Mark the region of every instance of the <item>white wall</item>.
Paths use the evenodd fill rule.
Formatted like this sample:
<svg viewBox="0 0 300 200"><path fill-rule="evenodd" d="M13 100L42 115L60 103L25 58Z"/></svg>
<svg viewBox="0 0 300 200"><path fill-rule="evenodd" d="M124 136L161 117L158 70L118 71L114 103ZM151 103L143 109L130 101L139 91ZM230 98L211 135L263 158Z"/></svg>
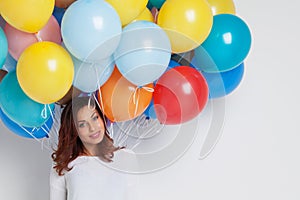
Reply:
<svg viewBox="0 0 300 200"><path fill-rule="evenodd" d="M299 143L300 139L299 115L300 111L300 80L298 75L300 65L299 58L300 54L299 2L295 0L286 2L282 1L235 0L238 15L245 19L252 31L253 43L251 52L245 62L246 71L243 81L237 90L226 98L226 118L222 136L213 152L203 160L198 160L203 138L200 131L199 136L187 152L176 162L167 168L154 173L141 175L140 192L143 200L162 199L168 199L179 200L183 199L196 200L202 199L211 200L229 199L234 200L262 200L266 199L279 200L285 199L294 200L300 200L300 159L299 155L300 149ZM35 200L48 199L48 172L50 168L50 158L49 151L41 149L41 144L34 140L20 138L11 133L1 124L0 131L0 198L10 200L30 199ZM194 127L189 125L184 132L193 132Z"/></svg>

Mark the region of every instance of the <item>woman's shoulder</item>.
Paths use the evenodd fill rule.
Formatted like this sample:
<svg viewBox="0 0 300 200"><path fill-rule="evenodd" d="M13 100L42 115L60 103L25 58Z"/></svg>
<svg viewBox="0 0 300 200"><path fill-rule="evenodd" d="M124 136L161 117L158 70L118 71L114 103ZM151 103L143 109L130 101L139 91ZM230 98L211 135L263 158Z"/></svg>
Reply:
<svg viewBox="0 0 300 200"><path fill-rule="evenodd" d="M82 155L83 156L79 156L75 159L69 163L68 167L71 168L77 165L82 165L86 163L88 163L93 160L99 161L100 160L99 158L94 156L90 156Z"/></svg>
<svg viewBox="0 0 300 200"><path fill-rule="evenodd" d="M133 151L129 149L124 148L124 149L119 150L114 153L113 162L109 163L107 163L107 166L113 169L118 171L125 172L133 173L138 171L140 167L139 168L139 164L136 153Z"/></svg>

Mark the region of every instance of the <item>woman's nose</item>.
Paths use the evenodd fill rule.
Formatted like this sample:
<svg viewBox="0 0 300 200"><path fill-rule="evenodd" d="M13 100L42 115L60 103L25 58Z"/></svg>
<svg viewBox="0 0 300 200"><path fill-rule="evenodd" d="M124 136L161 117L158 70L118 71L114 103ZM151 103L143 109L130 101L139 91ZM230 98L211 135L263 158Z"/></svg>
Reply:
<svg viewBox="0 0 300 200"><path fill-rule="evenodd" d="M92 123L89 123L89 129L91 132L95 130L95 127L96 125Z"/></svg>

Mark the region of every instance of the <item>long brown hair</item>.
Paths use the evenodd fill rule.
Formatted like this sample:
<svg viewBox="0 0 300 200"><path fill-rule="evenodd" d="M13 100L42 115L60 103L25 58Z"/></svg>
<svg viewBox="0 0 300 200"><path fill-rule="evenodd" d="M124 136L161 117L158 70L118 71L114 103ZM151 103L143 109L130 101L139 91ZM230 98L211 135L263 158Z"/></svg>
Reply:
<svg viewBox="0 0 300 200"><path fill-rule="evenodd" d="M88 155L89 153L83 144L78 135L77 129L75 121L76 121L77 113L82 107L87 106L94 107L98 112L101 118L105 123L106 118L99 107L96 101L93 97L76 97L69 102L66 106L62 112L61 119L61 125L59 130L59 134L57 150L52 154L52 158L55 163L54 168L59 175L63 175L63 170L69 171L73 168L69 168L68 164L79 156L82 155ZM101 154L97 156L103 161L110 162L113 156L114 151L121 149L121 147L115 147L113 144L113 140L109 137L107 129L105 125L105 133L103 139L99 145L100 150Z"/></svg>

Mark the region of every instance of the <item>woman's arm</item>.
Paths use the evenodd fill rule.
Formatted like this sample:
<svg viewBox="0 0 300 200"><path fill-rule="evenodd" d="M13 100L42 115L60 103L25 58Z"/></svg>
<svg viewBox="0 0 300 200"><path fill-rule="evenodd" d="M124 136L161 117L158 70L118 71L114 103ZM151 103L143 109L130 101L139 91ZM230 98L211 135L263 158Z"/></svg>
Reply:
<svg viewBox="0 0 300 200"><path fill-rule="evenodd" d="M59 176L56 171L52 168L50 174L50 200L67 200L67 191L65 181L65 176Z"/></svg>

